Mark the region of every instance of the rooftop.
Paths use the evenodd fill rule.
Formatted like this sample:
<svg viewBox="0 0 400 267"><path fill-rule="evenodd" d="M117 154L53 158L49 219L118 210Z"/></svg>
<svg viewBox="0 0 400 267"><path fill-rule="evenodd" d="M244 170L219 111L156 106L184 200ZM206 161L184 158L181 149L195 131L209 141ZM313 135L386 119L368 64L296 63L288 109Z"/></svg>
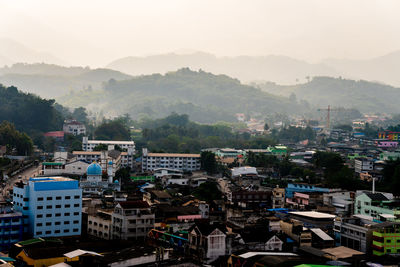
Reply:
<svg viewBox="0 0 400 267"><path fill-rule="evenodd" d="M60 177L38 177L34 178L32 177L28 180L31 182L36 182L34 183L41 182L53 182L70 181L77 181L75 180L70 178L64 177L58 176Z"/></svg>
<svg viewBox="0 0 400 267"><path fill-rule="evenodd" d="M312 218L319 219L333 219L337 216L325 213L318 212L312 211L296 211L294 212L289 212L289 214L291 214L299 216Z"/></svg>
<svg viewBox="0 0 400 267"><path fill-rule="evenodd" d="M117 145L122 144L130 145L134 145L134 141L115 141L99 140L88 140L88 143L91 144L113 144Z"/></svg>
<svg viewBox="0 0 400 267"><path fill-rule="evenodd" d="M140 200L136 200L138 201L129 201L119 202L119 205L124 209L144 208L148 208L150 207L147 202Z"/></svg>
<svg viewBox="0 0 400 267"><path fill-rule="evenodd" d="M196 157L200 158L200 154L191 154L175 153L148 153L148 157Z"/></svg>

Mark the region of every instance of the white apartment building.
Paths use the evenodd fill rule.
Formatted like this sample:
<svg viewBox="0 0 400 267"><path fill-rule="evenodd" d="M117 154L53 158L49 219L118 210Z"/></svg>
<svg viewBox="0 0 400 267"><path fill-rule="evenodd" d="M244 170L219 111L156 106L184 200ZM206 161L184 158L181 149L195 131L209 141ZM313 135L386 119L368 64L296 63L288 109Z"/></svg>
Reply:
<svg viewBox="0 0 400 267"><path fill-rule="evenodd" d="M178 170L185 171L197 171L201 169L200 154L191 154L169 153L148 153L147 148L143 148L142 159L142 171L153 171L160 168L165 168Z"/></svg>
<svg viewBox="0 0 400 267"><path fill-rule="evenodd" d="M111 222L112 212L105 211L101 210L98 210L96 214L88 215L88 219L87 232L90 236L91 235L107 240L111 240L111 232L112 226Z"/></svg>
<svg viewBox="0 0 400 267"><path fill-rule="evenodd" d="M105 171L107 169L107 165L111 160L114 168L116 172L119 168L130 167L131 169L134 165L134 155L131 155L126 152L122 152L114 150L109 151L73 151L73 155L78 159L76 160L81 160L87 162L87 163L98 162Z"/></svg>
<svg viewBox="0 0 400 267"><path fill-rule="evenodd" d="M354 161L355 172L358 173L368 172L373 170L374 165L374 161L372 159L368 158L356 158Z"/></svg>
<svg viewBox="0 0 400 267"><path fill-rule="evenodd" d="M85 125L75 120L65 120L63 125L63 129L64 133L72 134L76 136L77 135L85 135L86 133L86 129Z"/></svg>
<svg viewBox="0 0 400 267"><path fill-rule="evenodd" d="M50 237L73 236L81 234L82 191L79 187L77 180L63 177L39 177L37 178L30 178L27 184L22 183L17 183L13 189L13 194L14 210L21 212L26 217L24 222L27 226L25 230L34 237Z"/></svg>
<svg viewBox="0 0 400 267"><path fill-rule="evenodd" d="M99 145L114 146L118 145L121 149L125 150L130 154L135 154L135 145L134 141L118 141L98 140L89 140L88 137L83 137L82 142L82 150L85 151L93 151L94 148Z"/></svg>
<svg viewBox="0 0 400 267"><path fill-rule="evenodd" d="M155 214L151 212L151 209L147 202L139 200L137 201L131 201L119 202L115 208L112 214L112 239L118 239L129 240L144 239L149 231L154 228L155 218Z"/></svg>

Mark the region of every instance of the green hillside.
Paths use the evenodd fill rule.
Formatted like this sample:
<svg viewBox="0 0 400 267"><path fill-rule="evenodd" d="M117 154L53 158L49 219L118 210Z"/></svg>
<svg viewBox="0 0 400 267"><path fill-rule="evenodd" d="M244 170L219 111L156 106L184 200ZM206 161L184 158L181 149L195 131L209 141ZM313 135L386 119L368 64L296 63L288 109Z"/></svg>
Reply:
<svg viewBox="0 0 400 267"><path fill-rule="evenodd" d="M397 102L400 98L400 88L394 87L380 83L364 81L362 80L358 81L338 78L324 77L315 77L310 82L298 85L288 86L282 86L272 83L268 83L258 84L257 87L266 92L288 97L294 94L297 100L305 100L316 106L325 107L328 105L347 108L354 108L366 113L372 112L391 113L400 113L400 107Z"/></svg>
<svg viewBox="0 0 400 267"><path fill-rule="evenodd" d="M188 114L190 118L198 122L235 121L235 113L242 113L261 117L270 113L300 114L305 111L305 107L294 102L285 97L278 97L264 92L254 87L242 84L237 80L224 75L215 75L201 71L192 71L187 68L163 75L157 74L136 77L132 79L119 81L111 80L103 85L103 90L83 90L79 92L73 92L57 100L62 104L70 107L85 106L103 110L104 114L115 115L129 113L134 119L143 116L149 116L154 118L163 117L173 112Z"/></svg>

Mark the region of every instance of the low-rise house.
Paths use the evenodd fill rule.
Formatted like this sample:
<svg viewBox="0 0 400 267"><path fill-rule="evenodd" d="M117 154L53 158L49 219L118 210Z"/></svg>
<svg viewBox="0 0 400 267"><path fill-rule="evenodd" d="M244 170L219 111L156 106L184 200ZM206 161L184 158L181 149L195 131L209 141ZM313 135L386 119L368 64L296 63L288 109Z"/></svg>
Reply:
<svg viewBox="0 0 400 267"><path fill-rule="evenodd" d="M75 120L65 120L63 125L63 129L64 133L71 134L76 135L74 136L81 135L85 135L86 133L86 129L85 125Z"/></svg>
<svg viewBox="0 0 400 267"><path fill-rule="evenodd" d="M214 261L219 257L225 255L226 251L226 230L224 226L218 225L214 225L207 223L197 223L189 229L188 235L189 243L189 247L193 252L194 255L198 255L199 259L204 261L208 263Z"/></svg>
<svg viewBox="0 0 400 267"><path fill-rule="evenodd" d="M391 221L395 221L400 222L400 202L396 200L387 198L389 197L382 193L373 193L368 192L360 194L356 198L355 203L354 214L358 214L365 215L373 217L374 220L378 222Z"/></svg>
<svg viewBox="0 0 400 267"><path fill-rule="evenodd" d="M159 190L148 190L148 192L144 193L143 196L143 200L147 202L149 205L160 204L171 204L172 197L171 196L168 192Z"/></svg>
<svg viewBox="0 0 400 267"><path fill-rule="evenodd" d="M272 194L272 207L273 209L280 208L284 208L285 202L285 190L286 189L277 187L273 189Z"/></svg>
<svg viewBox="0 0 400 267"><path fill-rule="evenodd" d="M287 235L293 240L300 246L311 246L312 244L312 236L311 231L308 230L303 227L303 223L301 221L295 220L284 220L286 221L281 220L280 223L280 227L283 233Z"/></svg>
<svg viewBox="0 0 400 267"><path fill-rule="evenodd" d="M335 207L335 214L343 216L348 216L352 214L354 209L354 201L355 195L353 192L347 191L337 191L339 192L335 192L323 193L323 204L326 206L331 206Z"/></svg>

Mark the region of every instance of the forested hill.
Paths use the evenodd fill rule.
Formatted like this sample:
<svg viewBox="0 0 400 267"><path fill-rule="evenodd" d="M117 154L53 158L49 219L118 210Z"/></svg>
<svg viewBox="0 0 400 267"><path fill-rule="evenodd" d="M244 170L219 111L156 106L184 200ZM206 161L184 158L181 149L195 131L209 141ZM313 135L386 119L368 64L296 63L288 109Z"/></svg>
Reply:
<svg viewBox="0 0 400 267"><path fill-rule="evenodd" d="M338 78L324 77L315 77L307 83L290 86L283 86L272 83L267 83L255 85L262 90L269 93L288 97L293 93L292 98L296 95L297 100L303 99L316 106L325 106L329 105L339 107L350 108L354 108L366 113L371 112L394 113L400 113L400 106L398 102L400 98L400 88L394 87L380 83L364 81L362 80L358 81Z"/></svg>
<svg viewBox="0 0 400 267"><path fill-rule="evenodd" d="M87 67L65 67L56 65L40 63L34 64L28 64L18 63L8 67L0 68L0 83L9 86L15 86L28 92L37 94L43 97L54 98L65 94L72 90L80 90L84 88L98 89L102 87L102 83L111 79L119 80L129 79L133 77L117 71L108 69L91 69Z"/></svg>
<svg viewBox="0 0 400 267"><path fill-rule="evenodd" d="M21 92L15 87L6 87L0 84L0 122L4 121L8 121L13 123L17 129L26 132L31 135L34 135L43 132L62 129L63 119L61 115L54 107L54 100L49 100L43 99L35 95Z"/></svg>
<svg viewBox="0 0 400 267"><path fill-rule="evenodd" d="M235 113L242 113L253 115L264 115L268 113L292 113L300 114L307 109L303 105L290 101L289 98L273 96L254 87L241 84L238 80L229 77L225 75L215 75L201 71L192 71L187 68L163 75L157 74L135 77L134 79L119 81L111 80L105 84L103 89L99 91L85 90L73 93L58 99L61 104L68 106L92 106L102 110L110 115L115 115L128 113L134 118L145 114L154 118L163 117L173 112L189 115L194 121L206 123L220 121L235 121Z"/></svg>

